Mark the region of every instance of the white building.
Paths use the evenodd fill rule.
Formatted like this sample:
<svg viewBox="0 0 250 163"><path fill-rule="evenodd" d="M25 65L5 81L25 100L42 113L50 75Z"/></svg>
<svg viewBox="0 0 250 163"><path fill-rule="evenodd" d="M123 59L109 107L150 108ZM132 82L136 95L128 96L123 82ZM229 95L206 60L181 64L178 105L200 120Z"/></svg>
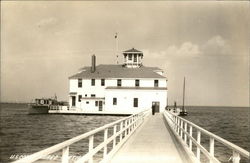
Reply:
<svg viewBox="0 0 250 163"><path fill-rule="evenodd" d="M92 67L85 67L79 72L69 78L69 105L70 103L69 111L75 111L88 114L130 114L144 110L149 109L154 105L158 111L163 111L167 105L167 79L163 75L163 70L156 67L146 67L142 65L143 53L133 48L123 52L124 58L124 64L120 65L100 65L96 66L96 60L95 56L92 56Z"/></svg>

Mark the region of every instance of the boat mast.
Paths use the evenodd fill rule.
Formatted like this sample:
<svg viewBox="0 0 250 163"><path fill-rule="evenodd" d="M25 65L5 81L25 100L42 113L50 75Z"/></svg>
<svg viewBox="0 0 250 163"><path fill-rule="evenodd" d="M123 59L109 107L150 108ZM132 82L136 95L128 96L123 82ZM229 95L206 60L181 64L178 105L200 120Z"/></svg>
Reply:
<svg viewBox="0 0 250 163"><path fill-rule="evenodd" d="M183 91L183 105L182 109L183 109L182 111L184 112L184 108L185 100L185 78L184 76L184 80Z"/></svg>

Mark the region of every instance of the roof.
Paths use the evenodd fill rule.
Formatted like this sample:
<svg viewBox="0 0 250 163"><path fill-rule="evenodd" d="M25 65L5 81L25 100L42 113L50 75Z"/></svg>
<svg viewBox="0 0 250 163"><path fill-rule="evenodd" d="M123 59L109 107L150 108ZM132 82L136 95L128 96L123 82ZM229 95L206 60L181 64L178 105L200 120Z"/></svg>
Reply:
<svg viewBox="0 0 250 163"><path fill-rule="evenodd" d="M141 53L143 52L136 49L133 48L125 51L123 52L125 53Z"/></svg>
<svg viewBox="0 0 250 163"><path fill-rule="evenodd" d="M163 76L155 72L155 71L160 70L159 68L155 67L148 67L142 66L139 68L129 68L125 67L122 65L106 65L102 64L97 66L95 72L91 73L91 67L84 67L80 72L69 77L70 79L77 78L93 79L108 78L152 78L167 78Z"/></svg>

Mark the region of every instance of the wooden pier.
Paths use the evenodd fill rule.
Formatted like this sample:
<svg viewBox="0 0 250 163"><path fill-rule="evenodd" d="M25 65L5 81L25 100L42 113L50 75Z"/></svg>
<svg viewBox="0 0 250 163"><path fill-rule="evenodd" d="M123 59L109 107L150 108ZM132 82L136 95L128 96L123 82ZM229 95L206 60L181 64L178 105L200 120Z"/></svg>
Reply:
<svg viewBox="0 0 250 163"><path fill-rule="evenodd" d="M191 162L198 163L204 161L200 159L202 154L206 159L206 162L215 163L220 163L215 153L215 143L220 143L226 147L232 154L229 159L234 163L239 163L242 158L249 160L249 152L226 140L186 120L167 111L153 115L151 115L151 110L145 110L145 111L138 113L132 115L106 125L73 138L33 154L16 161L14 163L25 163L41 161L46 161L43 158L52 154L60 152L61 154L60 159L52 161L53 162L71 163L72 162L81 163L86 162L91 163L95 162L108 163L121 163L125 162L134 163L132 162L140 163L155 162L159 163L163 162L178 163L187 163ZM71 144L75 144L84 139L88 139L88 152L76 160L71 160L69 154ZM201 139L205 136L209 138L209 151L201 143ZM100 134L103 134L103 140L98 144L94 141L96 136L100 136ZM102 154L102 158L95 156L101 152Z"/></svg>
<svg viewBox="0 0 250 163"><path fill-rule="evenodd" d="M110 161L112 163L129 163L127 162L134 163L150 163L154 162L161 163L171 162L178 163L186 163L191 162L185 157L185 153L179 148L175 139L172 139L169 129L166 128L164 120L162 114L156 114L153 116L148 117L148 119L131 137Z"/></svg>

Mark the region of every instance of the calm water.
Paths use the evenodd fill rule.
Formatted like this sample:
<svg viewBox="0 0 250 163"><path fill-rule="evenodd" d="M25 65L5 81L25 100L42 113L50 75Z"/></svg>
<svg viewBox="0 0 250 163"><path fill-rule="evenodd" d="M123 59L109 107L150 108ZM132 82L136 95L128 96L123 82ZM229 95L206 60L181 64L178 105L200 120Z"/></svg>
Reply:
<svg viewBox="0 0 250 163"><path fill-rule="evenodd" d="M0 162L7 162L14 161L10 159L11 155L25 155L30 154L63 141L91 130L121 118L118 116L94 116L72 115L53 115L49 114L43 115L28 115L27 105L23 104L1 104L1 117L0 121L1 127ZM218 107L189 107L188 110L190 114L187 119L208 130L224 138L249 151L250 143L249 138L249 108ZM215 144L215 150L217 154L222 162L227 162L228 156L230 153L219 144ZM81 155L83 151L87 152L87 142L81 142L80 145L70 147L71 155ZM206 144L208 140L202 134L202 143ZM97 137L96 142L101 141L102 136Z"/></svg>
<svg viewBox="0 0 250 163"><path fill-rule="evenodd" d="M211 132L237 145L243 148L248 151L250 150L250 145L249 118L250 108L244 107L187 107L189 114L185 119L189 120ZM228 158L232 155L232 151L225 147L221 144L215 141L215 156L217 156L221 162L228 162ZM205 146L208 151L209 149L209 140L207 136L201 135L201 143ZM244 159L242 159L241 162L248 162ZM194 132L193 136L196 138L196 134ZM205 157L202 157L203 162Z"/></svg>
<svg viewBox="0 0 250 163"><path fill-rule="evenodd" d="M0 162L7 162L14 161L10 159L11 155L25 155L33 153L56 144L79 135L108 123L112 122L121 118L122 117L116 116L95 116L73 115L57 115L49 114L29 115L27 105L23 104L1 104L1 122L0 120L1 127ZM74 146L69 150L75 152L71 155L79 155L82 149L86 151L87 147L88 147L87 142L80 142L82 144L75 147ZM103 138L100 135L99 139Z"/></svg>

